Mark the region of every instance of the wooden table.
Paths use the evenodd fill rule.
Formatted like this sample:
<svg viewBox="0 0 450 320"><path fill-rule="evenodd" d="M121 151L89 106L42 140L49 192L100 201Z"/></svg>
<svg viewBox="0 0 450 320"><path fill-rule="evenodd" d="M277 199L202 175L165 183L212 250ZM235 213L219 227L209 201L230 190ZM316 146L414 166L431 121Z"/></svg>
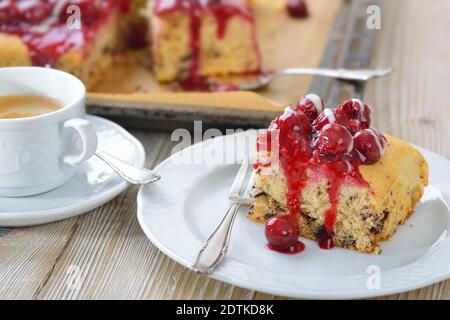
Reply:
<svg viewBox="0 0 450 320"><path fill-rule="evenodd" d="M0 228L0 299L214 299L278 299L273 296L242 289L194 274L162 254L145 236L141 230L136 217L136 187L132 187L112 202L82 216L42 226L12 229ZM450 2L446 0L423 1L419 0L385 0L383 5L382 30L378 31L373 62L374 67L394 67L397 71L390 78L374 81L368 85L366 99L375 109L375 124L382 130L427 148L450 159L450 127L448 123L450 116L450 44L445 40L450 29ZM152 168L168 156L173 145L169 133L147 132L132 132L144 143L148 156L147 165ZM450 284L449 280L416 291L385 297L391 299L450 299Z"/></svg>

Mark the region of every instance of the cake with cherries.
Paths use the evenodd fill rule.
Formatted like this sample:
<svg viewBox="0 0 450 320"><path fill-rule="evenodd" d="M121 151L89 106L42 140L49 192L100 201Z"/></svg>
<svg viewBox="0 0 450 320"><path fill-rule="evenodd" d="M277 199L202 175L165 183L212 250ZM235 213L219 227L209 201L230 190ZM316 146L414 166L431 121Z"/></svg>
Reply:
<svg viewBox="0 0 450 320"><path fill-rule="evenodd" d="M301 252L305 246L298 240L299 236L318 241L321 248L329 249L335 246L351 249L366 253L381 253L379 243L390 238L395 232L398 225L406 221L419 201L428 182L428 167L426 161L417 149L405 142L380 132L371 126L371 108L358 99L348 100L336 109L325 108L321 99L315 95L307 95L294 106L287 107L282 115L275 119L264 133L260 134L257 141L258 159L255 165L256 179L253 194L255 201L250 213L250 219L266 223L266 236L269 248L286 253Z"/></svg>
<svg viewBox="0 0 450 320"><path fill-rule="evenodd" d="M260 69L260 59L255 30L254 18L251 6L247 0L154 0L151 13L151 26L154 70L157 80L164 82L178 80L193 86L207 76L237 74L256 72Z"/></svg>
<svg viewBox="0 0 450 320"><path fill-rule="evenodd" d="M30 65L55 67L71 73L79 77L89 86L97 80L103 70L110 65L112 54L119 44L120 34L120 18L129 8L130 2L122 0L0 0L0 67L11 66L26 66Z"/></svg>
<svg viewBox="0 0 450 320"><path fill-rule="evenodd" d="M89 87L97 81L104 70L110 66L113 55L121 47L143 47L148 46L156 79L161 82L171 82L176 80L183 85L185 89L208 89L206 77L257 72L260 68L260 57L256 38L253 12L248 0L0 0L0 67L11 66L26 66L30 65L55 67L71 73L82 79Z"/></svg>

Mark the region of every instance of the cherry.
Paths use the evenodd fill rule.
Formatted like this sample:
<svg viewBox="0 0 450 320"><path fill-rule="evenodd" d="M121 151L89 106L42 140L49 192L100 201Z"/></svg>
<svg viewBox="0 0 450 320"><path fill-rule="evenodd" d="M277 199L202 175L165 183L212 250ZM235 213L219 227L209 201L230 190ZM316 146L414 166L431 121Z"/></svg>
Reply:
<svg viewBox="0 0 450 320"><path fill-rule="evenodd" d="M20 22L20 12L16 4L12 1L0 1L0 25L4 25L17 24Z"/></svg>
<svg viewBox="0 0 450 320"><path fill-rule="evenodd" d="M278 128L279 153L287 159L299 154L305 154L309 152L310 148L311 137L310 135L312 130L308 118L304 113L290 106L285 109L283 114L277 118L269 129L273 131Z"/></svg>
<svg viewBox="0 0 450 320"><path fill-rule="evenodd" d="M298 228L295 224L290 216L276 216L267 221L265 230L265 234L266 238L270 245L279 250L286 250L292 247L296 246L299 236L299 232Z"/></svg>
<svg viewBox="0 0 450 320"><path fill-rule="evenodd" d="M324 106L323 100L318 96L314 94L309 94L304 97L300 99L296 106L296 109L302 111L308 118L310 122L311 123L315 122L314 121L323 110Z"/></svg>
<svg viewBox="0 0 450 320"><path fill-rule="evenodd" d="M344 102L340 107L335 110L336 116L336 122L344 126L348 129L349 129L350 131L351 127L352 120L356 120L356 113L354 107L353 109L353 104L352 100L347 100L349 101Z"/></svg>
<svg viewBox="0 0 450 320"><path fill-rule="evenodd" d="M99 15L98 4L97 0L91 1L93 0L68 0L63 7L60 13L60 21L66 21L72 13L67 11L70 6L74 5L79 7L81 14L81 24L85 23L89 24L95 21Z"/></svg>
<svg viewBox="0 0 450 320"><path fill-rule="evenodd" d="M302 111L294 109L292 106L288 106L284 111L284 113L275 120L275 122L280 130L281 131L288 132L292 131L292 132L304 135L309 135L311 132L311 126L308 118Z"/></svg>
<svg viewBox="0 0 450 320"><path fill-rule="evenodd" d="M339 155L349 153L353 150L353 138L351 134L348 129L343 126L336 123L332 123L327 125L323 127L318 136L314 146L318 150L320 154L325 155Z"/></svg>
<svg viewBox="0 0 450 320"><path fill-rule="evenodd" d="M384 153L387 141L383 134L372 128L359 131L354 137L354 147L362 154L363 158L362 160L364 164L373 164L377 162L381 157Z"/></svg>
<svg viewBox="0 0 450 320"><path fill-rule="evenodd" d="M26 1L21 1L17 3L17 7L18 7L22 20L30 24L37 24L48 18L51 15L52 7L49 3L41 1L33 0L24 0Z"/></svg>
<svg viewBox="0 0 450 320"><path fill-rule="evenodd" d="M336 115L335 110L327 108L322 111L322 112L315 120L312 124L313 129L316 131L320 131L325 125L336 122Z"/></svg>
<svg viewBox="0 0 450 320"><path fill-rule="evenodd" d="M371 121L371 108L370 106L365 104L361 101L357 99L353 99L353 106L356 112L356 118L359 122L359 127L362 129L366 129L370 127Z"/></svg>
<svg viewBox="0 0 450 320"><path fill-rule="evenodd" d="M352 99L344 102L340 107L336 109L336 117L339 124L343 125L349 129L353 134L363 129L366 129L370 127L370 122L371 110L370 106L364 104L361 100L357 99Z"/></svg>
<svg viewBox="0 0 450 320"><path fill-rule="evenodd" d="M289 14L291 17L300 18L305 18L309 16L308 10L306 4L304 0L288 0L287 5L287 10Z"/></svg>

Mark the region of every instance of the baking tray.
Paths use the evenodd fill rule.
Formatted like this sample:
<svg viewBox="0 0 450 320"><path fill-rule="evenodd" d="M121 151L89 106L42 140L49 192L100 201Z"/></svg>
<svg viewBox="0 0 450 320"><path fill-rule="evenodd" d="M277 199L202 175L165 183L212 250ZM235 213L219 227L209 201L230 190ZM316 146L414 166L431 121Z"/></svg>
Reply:
<svg viewBox="0 0 450 320"><path fill-rule="evenodd" d="M129 128L159 130L169 130L181 127L192 128L194 120L202 120L204 130L210 127L221 128L254 128L265 127L288 103L294 103L301 96L309 92L317 93L330 105L336 104L348 97L362 97L364 90L364 84L346 82L323 78L301 77L291 77L277 80L266 89L256 92L195 93L175 92L172 86L155 83L148 60L148 51L130 53L118 59L99 83L88 95L88 112L112 119ZM366 28L367 8L378 1L358 0L319 0L309 1L310 18L304 19L291 19L284 11L284 0L255 0L255 11L258 37L263 57L264 70L276 70L292 67L362 68L369 66L375 32Z"/></svg>

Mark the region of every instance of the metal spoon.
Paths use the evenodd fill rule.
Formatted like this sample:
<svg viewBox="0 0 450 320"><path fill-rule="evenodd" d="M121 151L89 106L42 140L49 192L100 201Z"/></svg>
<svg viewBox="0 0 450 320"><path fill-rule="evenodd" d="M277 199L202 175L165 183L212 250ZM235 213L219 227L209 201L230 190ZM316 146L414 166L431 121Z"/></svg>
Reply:
<svg viewBox="0 0 450 320"><path fill-rule="evenodd" d="M150 170L145 168L141 168L131 164L125 162L100 150L96 150L95 156L96 156L108 165L118 174L125 180L130 183L136 185L144 185L152 183L157 181L161 179L161 177Z"/></svg>
<svg viewBox="0 0 450 320"><path fill-rule="evenodd" d="M289 68L260 76L255 79L257 80L243 83L238 85L240 90L244 90L248 91L261 89L267 86L274 79L287 76L296 76L305 75L329 77L341 80L354 81L367 81L374 78L387 76L393 72L393 69L378 69L374 70L368 69L351 70L347 69L334 69L312 68Z"/></svg>

